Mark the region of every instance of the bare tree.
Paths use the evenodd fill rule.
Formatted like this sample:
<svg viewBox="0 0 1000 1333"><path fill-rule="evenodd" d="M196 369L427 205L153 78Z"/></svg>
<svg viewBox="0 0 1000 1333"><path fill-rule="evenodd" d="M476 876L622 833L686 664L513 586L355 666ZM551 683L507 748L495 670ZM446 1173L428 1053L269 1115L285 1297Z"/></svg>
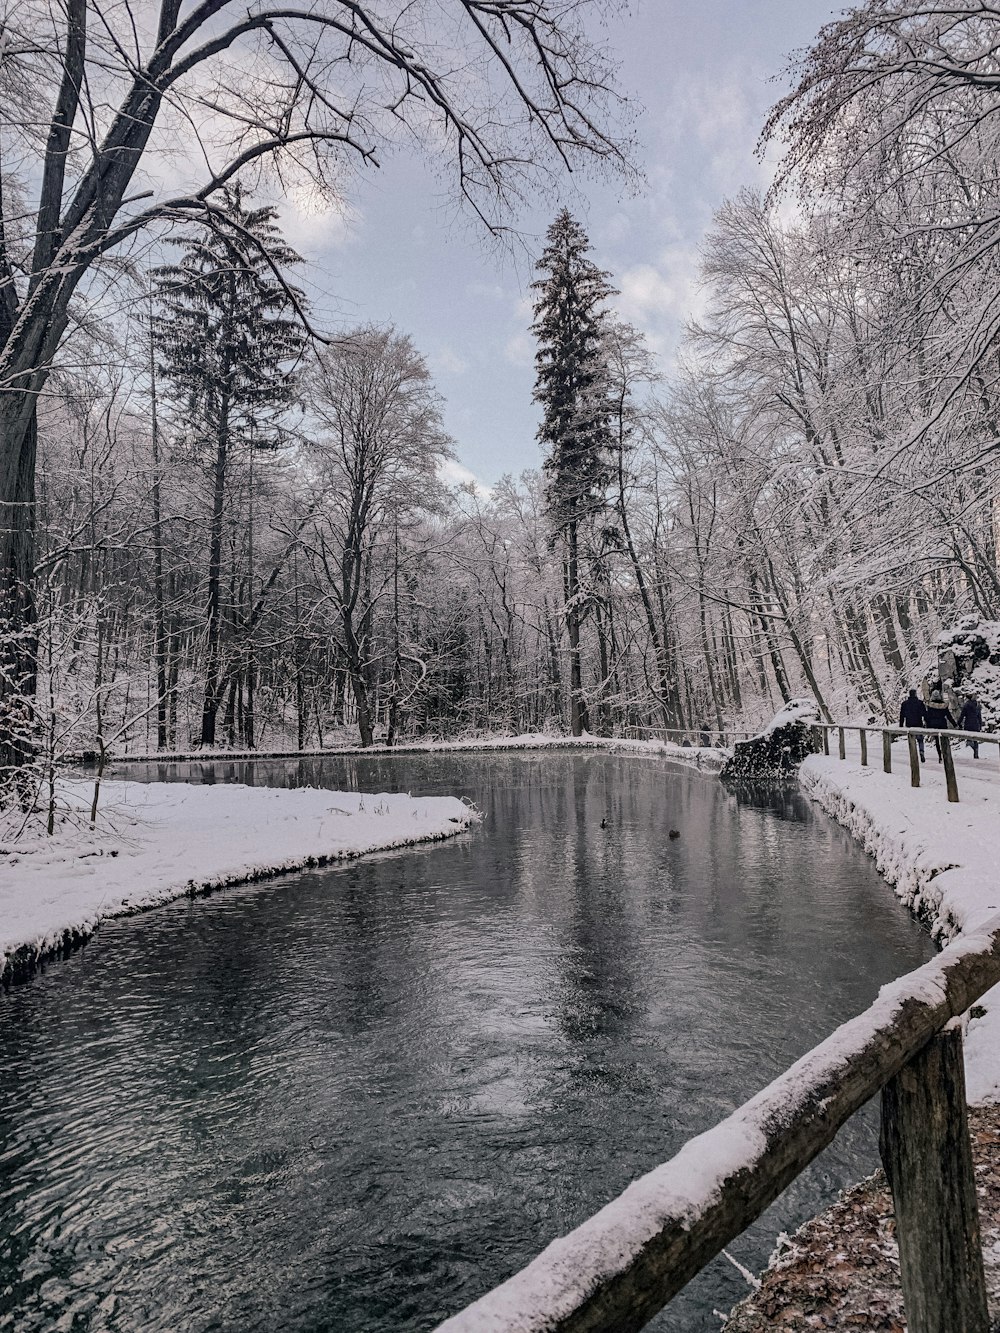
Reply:
<svg viewBox="0 0 1000 1333"><path fill-rule="evenodd" d="M997 295L1000 285L1000 174L996 171L1000 141L1000 11L994 5L918 0L869 0L823 28L813 46L792 68L799 78L796 88L772 109L761 142L776 141L785 153L776 188L795 183L809 211L839 215L839 251L868 266L881 262L892 267L910 298L895 310L894 327L912 340L948 338L947 388L926 415L930 423L951 404L952 396L994 358L1000 323Z"/></svg>
<svg viewBox="0 0 1000 1333"><path fill-rule="evenodd" d="M585 0L422 0L374 6L352 0L321 0L314 4L200 0L183 13L181 0L161 0L156 14L133 0L109 10L88 0L65 0L57 6L9 4L0 21L0 92L5 104L0 151L0 610L4 627L0 693L31 697L34 679L33 600L36 407L71 321L73 302L95 287L112 253L146 227L178 220L212 222L217 191L255 164L315 194L337 194L345 171L377 162L399 137L442 146L454 168L458 192L491 227L500 228L543 164L591 161L627 167L626 148L602 124L618 102L607 60L584 32ZM173 192L159 181L165 170L182 184Z"/></svg>
<svg viewBox="0 0 1000 1333"><path fill-rule="evenodd" d="M377 601L390 593L398 576L398 529L403 514L432 507L442 488L436 476L440 464L452 455L452 443L442 429L440 404L425 363L408 338L392 329L368 327L357 330L320 356L310 379L309 407L319 429L312 454L325 497L316 521L315 556L323 572L339 630L340 644L356 705L362 745L372 744L374 720L370 697L372 622Z"/></svg>

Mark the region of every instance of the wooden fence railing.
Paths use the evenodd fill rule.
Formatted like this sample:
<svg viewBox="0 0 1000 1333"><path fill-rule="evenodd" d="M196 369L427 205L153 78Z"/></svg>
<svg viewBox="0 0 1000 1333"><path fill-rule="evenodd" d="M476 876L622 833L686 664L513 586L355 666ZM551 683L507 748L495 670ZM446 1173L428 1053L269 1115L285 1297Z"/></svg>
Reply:
<svg viewBox="0 0 1000 1333"><path fill-rule="evenodd" d="M830 756L830 733L837 732L839 759L846 759L846 733L859 733L861 764L866 767L869 762L868 739L872 734L881 735L883 771L892 773L892 744L895 739L906 738L911 782L912 787L920 787L921 774L918 738L930 738L935 740L935 753L939 748L946 781L947 800L954 803L959 802L959 792L951 741L966 741L975 745L996 745L1000 754L1000 734L945 729L895 727L864 727L844 724L815 722L811 724L817 739L817 749Z"/></svg>
<svg viewBox="0 0 1000 1333"><path fill-rule="evenodd" d="M706 727L670 728L642 725L627 725L621 728L621 735L628 739L642 739L661 738L674 740L681 744L685 739L693 746L707 746L715 748L725 748L734 740L751 738L757 733L750 731L729 730L725 731Z"/></svg>
<svg viewBox="0 0 1000 1333"><path fill-rule="evenodd" d="M725 1121L687 1143L675 1157L634 1182L625 1192L571 1233L554 1241L528 1266L439 1327L439 1333L618 1333L642 1328L705 1264L745 1229L829 1143L848 1118L881 1091L881 1153L894 1198L902 1283L909 1333L988 1333L989 1321L965 1096L961 1024L953 1021L1000 979L1000 914L976 932L957 940L929 963L886 987L868 1011L844 1025Z"/></svg>

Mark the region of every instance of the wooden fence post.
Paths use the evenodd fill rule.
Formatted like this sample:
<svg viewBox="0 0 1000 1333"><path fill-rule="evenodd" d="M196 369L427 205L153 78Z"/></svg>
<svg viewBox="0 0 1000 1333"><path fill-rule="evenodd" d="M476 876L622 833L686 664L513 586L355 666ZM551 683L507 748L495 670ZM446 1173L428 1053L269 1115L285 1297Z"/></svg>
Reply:
<svg viewBox="0 0 1000 1333"><path fill-rule="evenodd" d="M861 761L861 766L867 766L868 762L867 741L867 732L863 727L859 732L860 739Z"/></svg>
<svg viewBox="0 0 1000 1333"><path fill-rule="evenodd" d="M842 760L846 760L846 752L845 731L843 727L839 727L838 730L839 734L838 741L839 758Z"/></svg>
<svg viewBox="0 0 1000 1333"><path fill-rule="evenodd" d="M891 734L884 729L882 733L883 751L883 768L885 773L891 773L892 769L892 753L891 749L892 739Z"/></svg>
<svg viewBox="0 0 1000 1333"><path fill-rule="evenodd" d="M948 802L959 803L959 795L950 738L946 734L939 737L946 780Z"/></svg>
<svg viewBox="0 0 1000 1333"><path fill-rule="evenodd" d="M974 1174L967 1120L961 1027L953 1021L927 1044L882 1090L880 1151L893 1194L905 1311L909 1333L988 1333L989 1323Z"/></svg>
<svg viewBox="0 0 1000 1333"><path fill-rule="evenodd" d="M919 756L916 736L910 733L907 736L910 764L911 786L916 787L920 787L920 771Z"/></svg>
<svg viewBox="0 0 1000 1333"><path fill-rule="evenodd" d="M822 729L823 745L823 751L824 755L829 756L830 752L829 739L829 731L827 727L823 725Z"/></svg>

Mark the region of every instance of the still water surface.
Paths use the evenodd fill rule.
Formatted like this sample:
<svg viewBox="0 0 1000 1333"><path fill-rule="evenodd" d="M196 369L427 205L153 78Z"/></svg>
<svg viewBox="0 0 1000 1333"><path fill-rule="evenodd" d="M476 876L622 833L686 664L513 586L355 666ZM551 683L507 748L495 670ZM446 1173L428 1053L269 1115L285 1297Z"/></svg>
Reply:
<svg viewBox="0 0 1000 1333"><path fill-rule="evenodd" d="M932 946L845 833L792 790L733 796L717 781L646 758L565 752L132 767L131 776L467 794L487 813L482 827L445 844L291 876L105 925L83 952L0 1000L0 1330L138 1333L405 1332L430 1329L726 1114L874 996L882 982L927 960ZM778 1230L793 1227L877 1162L874 1117L860 1116L731 1253L753 1268L763 1264ZM717 1315L747 1290L734 1268L720 1258L651 1327L694 1333L720 1327Z"/></svg>

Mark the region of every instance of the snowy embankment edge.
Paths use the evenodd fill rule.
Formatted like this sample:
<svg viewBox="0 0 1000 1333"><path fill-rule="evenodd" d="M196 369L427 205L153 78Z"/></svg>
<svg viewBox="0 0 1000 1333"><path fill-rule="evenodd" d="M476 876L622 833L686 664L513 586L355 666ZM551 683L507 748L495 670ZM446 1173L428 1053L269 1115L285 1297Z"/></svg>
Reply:
<svg viewBox="0 0 1000 1333"><path fill-rule="evenodd" d="M272 857L260 846L241 860L224 851L196 874L178 873L155 863L156 843L133 856L119 856L119 849L55 857L60 879L72 881L74 887L41 904L31 901L25 913L25 899L52 887L47 862L35 867L32 855L10 857L10 863L26 861L28 872L19 894L0 884L0 906L16 918L19 906L29 921L21 926L0 919L0 984L4 987L31 977L45 962L71 955L95 933L102 921L136 915L179 899L205 896L226 888L263 882L288 873L351 861L367 855L439 842L457 836L481 820L481 813L456 797L408 797L322 791L291 791L226 784L219 787L197 788L201 804L220 793L250 802L262 793L286 806L276 822L280 832L302 842L302 849ZM402 807L389 818L377 817L380 831L343 836L311 834L301 827L301 816L318 817L323 811L303 811L303 801L323 802L358 799L362 811L364 798L391 801ZM105 789L128 786L150 794L160 789L174 796L189 784L107 783ZM88 883L76 864L84 859L107 868L107 879ZM165 828L168 839L197 841L197 831L182 824ZM429 823L414 834L411 821L419 814ZM141 882L142 888L123 890L122 880ZM338 810L339 815L360 812Z"/></svg>
<svg viewBox="0 0 1000 1333"><path fill-rule="evenodd" d="M996 867L1000 857L997 801L983 797L977 804L946 805L943 792L934 788L913 788L878 772L827 756L807 757L798 772L802 790L844 827L872 858L877 869L903 903L928 927L934 939L942 945L983 925L1000 907L1000 886ZM968 1025L965 1050L968 1100L974 1104L1000 1103L1000 986L986 993Z"/></svg>
<svg viewBox="0 0 1000 1333"><path fill-rule="evenodd" d="M64 903L55 905L41 926L23 930L4 921L4 885L0 884L0 984L6 986L31 976L43 962L69 955L86 942L103 920L134 915L179 898L202 896L223 888L259 882L299 870L323 866L372 853L439 841L467 830L481 815L453 798L411 798L416 801L452 800L462 813L449 816L446 824L414 836L378 837L360 846L312 847L295 854L272 858L261 854L243 864L220 871L211 869L163 880L107 903L114 890L109 888L94 904L69 907ZM676 746L669 742L590 737L574 738L542 734L448 742L424 742L420 746L312 752L314 758L349 754L361 756L448 752L452 751L489 753L506 750L585 749L641 754L676 762L710 775L720 771L726 754L714 749ZM306 753L274 754L222 752L215 754L131 757L125 762L202 761L208 763L238 758L253 759L311 757ZM279 797L294 794L271 788L245 788L235 784L197 789L203 793L268 791ZM128 784L138 789L172 788L175 792L189 784ZM117 856L118 852L102 849L82 852L79 856ZM88 779L64 779L65 785L90 789ZM313 792L313 797L344 799L345 793ZM104 778L105 801L119 779ZM149 872L136 864L132 876L139 881ZM115 866L120 872L124 859Z"/></svg>
<svg viewBox="0 0 1000 1333"><path fill-rule="evenodd" d="M705 772L719 772L730 752L713 747L681 746L671 742L585 735L579 738L545 733L528 733L514 736L491 736L448 741L430 740L392 746L375 745L365 748L357 746L293 751L204 750L200 751L117 755L107 761L110 769L122 764L281 760L318 758L403 756L454 752L485 753L563 748L620 751L651 754L677 761Z"/></svg>

